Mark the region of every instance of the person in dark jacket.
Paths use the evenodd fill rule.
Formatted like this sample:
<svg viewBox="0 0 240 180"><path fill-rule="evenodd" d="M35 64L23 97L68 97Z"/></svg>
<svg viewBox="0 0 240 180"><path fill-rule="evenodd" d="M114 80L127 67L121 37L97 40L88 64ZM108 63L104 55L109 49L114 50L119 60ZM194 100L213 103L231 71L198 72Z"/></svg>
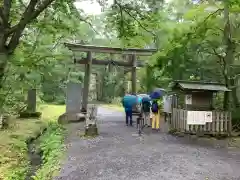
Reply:
<svg viewBox="0 0 240 180"><path fill-rule="evenodd" d="M150 119L151 104L150 100L144 100L143 98L142 103L142 112L145 124L146 125L150 127L151 126Z"/></svg>

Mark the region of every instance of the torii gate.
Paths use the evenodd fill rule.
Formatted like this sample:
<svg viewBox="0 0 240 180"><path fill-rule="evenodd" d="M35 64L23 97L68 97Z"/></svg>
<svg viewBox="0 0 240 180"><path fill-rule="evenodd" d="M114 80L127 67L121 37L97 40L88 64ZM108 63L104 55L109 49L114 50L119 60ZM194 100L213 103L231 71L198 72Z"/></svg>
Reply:
<svg viewBox="0 0 240 180"><path fill-rule="evenodd" d="M87 54L86 58L80 59L76 59L74 56L74 63L83 64L85 65L84 86L83 92L82 107L82 112L86 112L87 109L88 99L90 80L92 65L106 65L113 64L118 66L127 67L131 67L131 72L132 90L132 94L136 94L136 79L137 81L136 74L136 68L138 67L142 67L146 64L141 61L137 61L137 56L150 56L158 50L154 49L148 49L126 48L118 48L99 46L88 45L78 44L68 43L64 43L66 47L74 53L77 52L83 52L87 53ZM92 57L93 52L94 53L99 53L116 54L120 54L124 56L129 60L127 61L114 61L113 59L107 60L98 60Z"/></svg>

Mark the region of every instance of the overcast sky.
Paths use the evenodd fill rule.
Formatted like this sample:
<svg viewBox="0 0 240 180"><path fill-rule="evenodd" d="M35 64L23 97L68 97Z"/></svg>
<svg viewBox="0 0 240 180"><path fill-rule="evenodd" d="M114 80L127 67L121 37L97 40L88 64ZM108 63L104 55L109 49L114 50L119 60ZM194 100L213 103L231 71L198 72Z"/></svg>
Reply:
<svg viewBox="0 0 240 180"><path fill-rule="evenodd" d="M101 6L99 5L100 4L95 1L97 0L93 0L93 2L90 1L92 0L87 0L83 1L77 1L75 2L75 6L78 8L83 9L86 14L96 15L101 13ZM108 3L113 3L113 0L108 0Z"/></svg>
<svg viewBox="0 0 240 180"><path fill-rule="evenodd" d="M101 6L95 1L97 0L92 0L92 3L91 0L83 0L85 1L79 0L81 1L76 0L75 5L76 7L84 10L86 14L96 15L101 13ZM108 0L108 4L112 4L114 0ZM165 0L165 2L169 2L172 0Z"/></svg>

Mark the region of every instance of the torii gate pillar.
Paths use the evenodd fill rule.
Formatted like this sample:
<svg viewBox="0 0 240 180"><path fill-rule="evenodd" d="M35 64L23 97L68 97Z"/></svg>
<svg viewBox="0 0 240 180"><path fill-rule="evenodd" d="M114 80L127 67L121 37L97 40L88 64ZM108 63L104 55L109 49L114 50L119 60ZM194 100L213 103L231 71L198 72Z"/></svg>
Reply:
<svg viewBox="0 0 240 180"><path fill-rule="evenodd" d="M87 52L87 63L85 64L85 68L84 83L83 95L82 106L81 112L85 113L87 112L88 98L89 93L90 81L91 72L92 64L92 52Z"/></svg>
<svg viewBox="0 0 240 180"><path fill-rule="evenodd" d="M137 62L136 56L134 53L132 56L131 54L132 66L131 78L132 86L132 94L136 95L137 91L136 89L138 88L136 88L137 82L137 74L136 76Z"/></svg>

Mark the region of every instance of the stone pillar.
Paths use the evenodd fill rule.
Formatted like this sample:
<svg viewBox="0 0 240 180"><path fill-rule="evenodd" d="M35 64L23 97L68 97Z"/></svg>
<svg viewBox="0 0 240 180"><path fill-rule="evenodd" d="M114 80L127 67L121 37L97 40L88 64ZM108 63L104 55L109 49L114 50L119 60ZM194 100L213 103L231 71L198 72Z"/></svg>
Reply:
<svg viewBox="0 0 240 180"><path fill-rule="evenodd" d="M80 113L82 98L82 84L78 83L70 82L69 81L67 85L66 102L66 113Z"/></svg>
<svg viewBox="0 0 240 180"><path fill-rule="evenodd" d="M27 111L30 112L36 112L36 89L30 89L29 91L28 89L27 104Z"/></svg>
<svg viewBox="0 0 240 180"><path fill-rule="evenodd" d="M82 112L86 112L87 111L88 97L89 93L90 79L91 74L92 60L92 52L87 52L87 64L85 64L85 69L84 82L83 97L82 108Z"/></svg>
<svg viewBox="0 0 240 180"><path fill-rule="evenodd" d="M36 109L36 89L30 89L29 91L28 89L27 104L27 109L23 111L22 110L19 114L20 116L18 117L23 118L38 118L40 117L42 113L41 112L37 112Z"/></svg>
<svg viewBox="0 0 240 180"><path fill-rule="evenodd" d="M132 94L136 94L137 92L136 87L137 83L136 70L137 66L137 62L136 55L135 54L131 55L132 59L131 57L132 63L132 73L131 71L132 75L131 73L132 77L131 75L132 87Z"/></svg>
<svg viewBox="0 0 240 180"><path fill-rule="evenodd" d="M96 105L90 105L88 108L86 116L86 121L85 132L85 136L90 137L88 136L93 137L98 135L97 120L97 111L98 109Z"/></svg>
<svg viewBox="0 0 240 180"><path fill-rule="evenodd" d="M67 83L66 98L66 111L64 114L60 115L58 119L58 123L63 124L71 123L74 122L74 123L79 122L85 121L85 115L79 112L81 112L82 93L82 84L78 83L70 82Z"/></svg>

